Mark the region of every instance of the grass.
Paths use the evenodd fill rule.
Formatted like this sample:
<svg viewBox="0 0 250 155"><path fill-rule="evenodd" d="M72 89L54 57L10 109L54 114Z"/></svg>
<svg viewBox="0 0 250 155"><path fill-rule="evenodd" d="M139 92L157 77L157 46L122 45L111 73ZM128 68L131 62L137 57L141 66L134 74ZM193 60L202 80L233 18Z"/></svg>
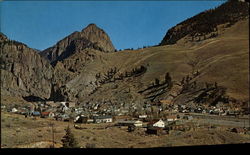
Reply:
<svg viewBox="0 0 250 155"><path fill-rule="evenodd" d="M123 128L113 127L106 129L102 128L112 124L82 124L82 126L87 128L83 130L75 129L72 124L66 122L54 121L56 131L55 136L56 147L62 147L61 139L65 134L64 130L69 124L72 129L72 131L80 147L84 148L88 147L89 148L93 147L98 148L128 148L132 146L135 148L146 148L151 147L172 146L195 145L225 144L232 143L237 143L250 142L250 137L246 137L245 135L240 135L223 130L212 129L208 131L207 129L201 129L194 131L180 132L179 134L175 134L175 132L170 133L170 135L164 135L160 136L152 135L145 135L143 129L140 129L135 132L127 133L127 128ZM49 147L51 144L52 138L51 129L47 124L52 121L50 120L39 118L37 120L33 120L29 118L25 118L19 115L6 113L2 113L1 115L4 122L2 122L1 137L2 146L10 148L21 147ZM21 122L13 122L11 127L5 127L14 118L18 118ZM27 122L26 124L20 123L24 121ZM19 132L15 131L19 130Z"/></svg>
<svg viewBox="0 0 250 155"><path fill-rule="evenodd" d="M166 73L169 72L173 80L179 81L193 70L187 63L189 59L193 59L198 56L200 60L200 63L197 67L202 74L196 78L197 82L217 82L219 85L227 88L227 95L236 99L248 101L249 97L248 85L249 63L248 57L249 55L248 19L243 21L240 21L231 27L224 30L222 34L215 38L206 40L198 43L185 43L185 45L180 43L165 46L151 47L139 50L129 51L128 50L112 53L103 53L96 51L91 51L97 58L93 61L85 64L84 71L67 83L67 87L73 92L78 92L81 101L93 100L93 102L104 100L110 100L110 93L114 99L123 97L127 98L127 102L132 102L132 98L137 98L142 97L137 92L139 88L146 87L156 78L158 78L162 81ZM141 76L131 80L127 79L123 81L114 82L116 83L102 85L93 95L89 96L87 91L91 92L92 87L88 84L98 72L103 74L108 70L115 67L120 70L120 72L130 71L132 69L142 65L147 67L147 72ZM124 88L130 88L132 97L124 95L123 96L118 93L124 90ZM74 65L74 60L83 54L79 53L67 59L72 59L72 64L67 65ZM120 86L116 89L110 89L113 84ZM90 87L86 87L87 84Z"/></svg>

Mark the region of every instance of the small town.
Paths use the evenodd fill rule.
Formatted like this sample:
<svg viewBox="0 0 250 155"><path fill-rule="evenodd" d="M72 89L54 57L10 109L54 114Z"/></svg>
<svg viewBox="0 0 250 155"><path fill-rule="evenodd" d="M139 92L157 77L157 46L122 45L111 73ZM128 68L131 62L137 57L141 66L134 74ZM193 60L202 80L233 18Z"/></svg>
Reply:
<svg viewBox="0 0 250 155"><path fill-rule="evenodd" d="M132 132L139 128L144 129L145 133L158 135L167 134L173 130L185 131L194 130L197 128L210 128L223 127L232 132L244 134L249 134L249 116L238 109L229 109L219 104L217 106L203 107L198 106L196 107L190 107L183 105L176 105L166 100L162 100L161 102L153 104L146 104L142 108L143 113L130 112L136 110L136 106L121 108L123 107L118 107L106 106L106 108L99 109L99 104L86 105L86 108L78 107L76 102L62 102L46 101L34 102L29 106L19 106L14 104L8 105L1 105L1 111L23 115L25 118L30 117L34 118L38 117L53 120L73 123L75 129L82 129L82 124L92 124L113 123L114 128L123 126L126 127L128 132ZM146 113L147 109L151 109L152 112ZM108 101L105 105L109 105Z"/></svg>
<svg viewBox="0 0 250 155"><path fill-rule="evenodd" d="M171 2L167 1L134 2L130 1L108 1L98 3L94 1L81 1L49 2L45 1L20 3L15 1L5 1L1 2L2 13L0 38L1 56L0 60L1 72L1 148L56 148L79 148L123 148L172 149L182 147L187 148L199 146L212 147L207 150L215 150L213 144L224 150L223 145L229 145L229 150L242 151L242 149L234 149L234 144L245 146L250 143L250 113L249 90L249 2L242 0L210 1Z"/></svg>

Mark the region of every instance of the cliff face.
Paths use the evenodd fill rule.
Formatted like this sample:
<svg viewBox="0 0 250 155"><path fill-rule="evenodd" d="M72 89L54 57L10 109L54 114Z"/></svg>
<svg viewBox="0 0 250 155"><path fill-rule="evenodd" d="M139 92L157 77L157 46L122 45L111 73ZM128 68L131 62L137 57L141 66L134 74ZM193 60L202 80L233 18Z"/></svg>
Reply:
<svg viewBox="0 0 250 155"><path fill-rule="evenodd" d="M220 24L226 24L226 27L229 27L238 21L248 17L249 13L249 5L247 2L233 1L228 1L217 8L205 11L180 23L168 30L165 36L159 45L169 45L174 44L181 39L187 36L189 41L199 41L204 40L215 37L219 35L218 29Z"/></svg>
<svg viewBox="0 0 250 155"><path fill-rule="evenodd" d="M175 103L198 103L205 102L209 104L216 104L216 102L223 102L228 103L227 98L233 98L244 102L249 100L249 93L248 89L249 81L248 77L249 71L249 21L248 17L245 13L245 3L237 2L228 2L214 10L221 10L215 14L213 10L204 12L179 24L175 28L170 29L161 45L178 43L172 46L160 46L152 47L136 50L126 50L119 52L113 52L114 48L109 38L104 31L100 29L95 25L91 24L80 32L75 32L60 41L54 46L49 48L41 53L39 53L47 59L42 58L36 51L19 42L8 40L6 36L0 34L1 44L1 65L2 81L1 86L3 95L35 96L42 98L48 98L55 101L77 101L83 105L103 103L104 107L110 103L118 104L116 106L129 106L133 104L142 106L144 103L157 102L164 99L170 100L174 99ZM187 36L198 37L202 34L206 36L211 35L215 32L219 24L220 35L211 39L188 46L182 46L178 41ZM221 13L227 9L231 9L232 13L228 15ZM232 3L236 3L235 8L232 7ZM211 89L209 85L215 85ZM207 96L207 94L215 94L211 96ZM227 24L222 24L226 22L230 22Z"/></svg>
<svg viewBox="0 0 250 155"><path fill-rule="evenodd" d="M57 43L56 45L45 50L40 53L43 57L47 58L50 62L55 63L64 59L75 53L80 50L82 50L86 48L90 48L98 50L102 52L112 52L116 51L109 37L103 30L99 28L94 24L90 24L80 32L75 32L66 37Z"/></svg>
<svg viewBox="0 0 250 155"><path fill-rule="evenodd" d="M103 51L110 52L116 51L115 50L115 49L109 37L104 31L105 30L103 30L99 28L94 24L89 24L86 28L81 31L81 36L86 38L87 39L91 42L96 44L99 47L103 49Z"/></svg>
<svg viewBox="0 0 250 155"><path fill-rule="evenodd" d="M49 98L51 89L51 80L53 76L53 69L49 62L43 58L34 50L28 47L24 44L14 41L8 40L7 37L0 33L1 59L1 95L22 96L38 96L41 98Z"/></svg>

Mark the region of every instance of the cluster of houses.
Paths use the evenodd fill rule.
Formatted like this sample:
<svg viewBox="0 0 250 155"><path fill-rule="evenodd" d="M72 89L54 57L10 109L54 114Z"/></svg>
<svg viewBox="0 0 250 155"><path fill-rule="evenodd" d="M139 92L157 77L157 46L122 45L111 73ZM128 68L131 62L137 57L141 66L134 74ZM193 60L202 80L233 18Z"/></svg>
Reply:
<svg viewBox="0 0 250 155"><path fill-rule="evenodd" d="M78 107L75 102L58 102L49 101L45 102L40 102L34 103L28 106L26 105L21 107L16 105L10 106L1 105L1 110L6 110L4 111L20 114L26 117L34 117L49 118L54 119L60 121L71 121L75 123L110 123L115 122L115 126L127 126L129 133L139 128L146 128L146 133L160 135L160 134L169 133L170 130L181 130L183 131L191 129L187 125L186 127L184 122L194 119L191 116L183 114L181 117L177 113L201 113L206 114L229 115L234 115L238 114L237 111L231 111L226 107L220 105L208 107L202 106L192 106L173 104L165 104L161 103L153 104L146 104L142 107L137 107L135 104L133 105L126 106L126 104L120 104L119 106L115 106L110 102L106 102L100 106L100 104L87 104L82 107ZM136 109L143 108L140 110L148 109L152 106L157 106L159 111L166 111L170 114L160 119L156 119L152 118L149 114L140 114L132 118L129 112Z"/></svg>
<svg viewBox="0 0 250 155"><path fill-rule="evenodd" d="M171 112L182 113L196 113L209 114L213 115L230 116L236 116L241 114L243 112L238 109L231 109L227 106L225 106L221 103L219 103L215 106L195 105L176 104L170 104L166 105L165 109Z"/></svg>

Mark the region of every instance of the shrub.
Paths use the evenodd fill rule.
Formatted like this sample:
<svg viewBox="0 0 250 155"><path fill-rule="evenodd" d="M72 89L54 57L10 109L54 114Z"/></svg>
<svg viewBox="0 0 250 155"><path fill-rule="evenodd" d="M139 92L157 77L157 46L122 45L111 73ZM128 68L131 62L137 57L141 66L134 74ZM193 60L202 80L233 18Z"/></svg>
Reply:
<svg viewBox="0 0 250 155"><path fill-rule="evenodd" d="M77 148L78 146L78 145L74 136L72 132L71 131L70 127L69 126L64 130L66 131L66 135L65 136L64 135L62 139L63 147L64 148Z"/></svg>

